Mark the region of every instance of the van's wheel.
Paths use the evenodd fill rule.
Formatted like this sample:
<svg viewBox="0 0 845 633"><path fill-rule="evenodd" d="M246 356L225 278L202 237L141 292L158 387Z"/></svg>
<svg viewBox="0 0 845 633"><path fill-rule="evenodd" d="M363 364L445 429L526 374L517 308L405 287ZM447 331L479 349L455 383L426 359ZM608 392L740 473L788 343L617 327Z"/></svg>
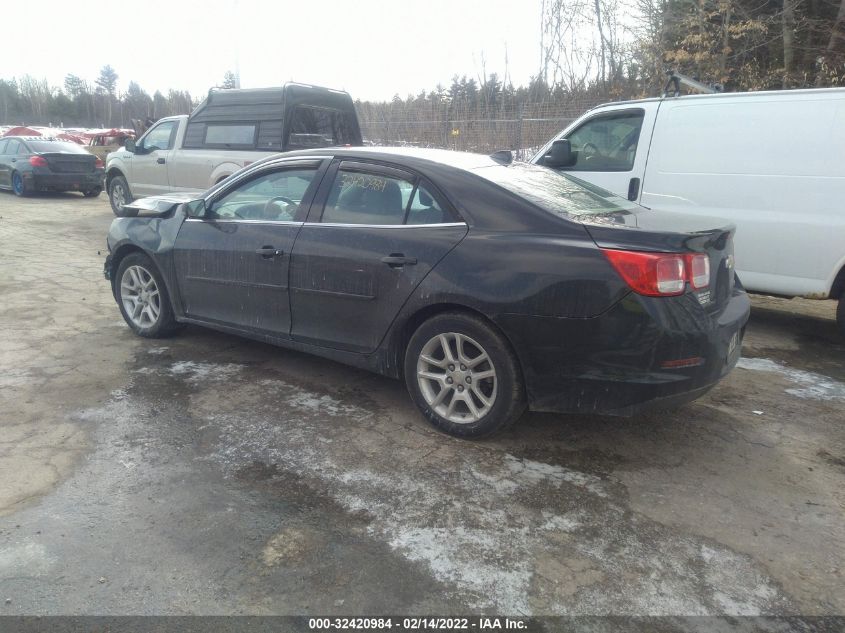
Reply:
<svg viewBox="0 0 845 633"><path fill-rule="evenodd" d="M845 291L840 296L837 307L836 316L837 323L841 335L845 337Z"/></svg>
<svg viewBox="0 0 845 633"><path fill-rule="evenodd" d="M517 359L504 337L480 318L466 313L452 312L437 315L424 322L412 336L407 346L404 363L404 375L407 388L417 407L435 427L453 436L468 438L481 438L502 430L517 420L526 408L523 381Z"/></svg>
<svg viewBox="0 0 845 633"><path fill-rule="evenodd" d="M118 267L115 279L115 294L122 316L133 331L140 336L148 338L159 338L171 334L177 326L165 284L155 264L143 253L132 253L124 258Z"/></svg>
<svg viewBox="0 0 845 633"><path fill-rule="evenodd" d="M109 181L108 188L109 199L114 214L119 217L133 217L137 215L137 210L128 211L124 206L132 201L132 197L127 182L123 176L115 176Z"/></svg>
<svg viewBox="0 0 845 633"><path fill-rule="evenodd" d="M12 174L11 182L12 180L12 189L15 195L22 197L28 195L28 192L23 179L20 173L15 171Z"/></svg>

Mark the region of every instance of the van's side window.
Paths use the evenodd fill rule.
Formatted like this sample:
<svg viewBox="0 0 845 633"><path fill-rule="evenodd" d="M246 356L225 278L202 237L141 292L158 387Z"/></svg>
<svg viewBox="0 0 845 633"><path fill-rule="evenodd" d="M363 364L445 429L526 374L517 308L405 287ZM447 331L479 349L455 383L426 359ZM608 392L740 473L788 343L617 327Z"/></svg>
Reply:
<svg viewBox="0 0 845 633"><path fill-rule="evenodd" d="M585 171L632 171L644 115L642 109L611 115L598 116L587 121L569 136L572 151L576 158L575 164L566 170Z"/></svg>

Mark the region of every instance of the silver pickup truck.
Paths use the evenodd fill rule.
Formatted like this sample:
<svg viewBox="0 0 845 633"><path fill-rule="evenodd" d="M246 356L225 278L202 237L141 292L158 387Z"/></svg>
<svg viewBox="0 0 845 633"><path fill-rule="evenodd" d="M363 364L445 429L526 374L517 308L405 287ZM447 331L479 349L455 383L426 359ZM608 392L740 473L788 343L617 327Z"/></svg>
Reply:
<svg viewBox="0 0 845 633"><path fill-rule="evenodd" d="M302 84L289 83L279 88L231 90L211 90L208 96L191 114L161 118L137 142L127 141L125 147L109 154L106 166L106 186L113 211L118 216L132 213L123 207L136 198L182 191L203 191L253 162L282 151L325 146L362 145L361 133L351 97L346 92Z"/></svg>

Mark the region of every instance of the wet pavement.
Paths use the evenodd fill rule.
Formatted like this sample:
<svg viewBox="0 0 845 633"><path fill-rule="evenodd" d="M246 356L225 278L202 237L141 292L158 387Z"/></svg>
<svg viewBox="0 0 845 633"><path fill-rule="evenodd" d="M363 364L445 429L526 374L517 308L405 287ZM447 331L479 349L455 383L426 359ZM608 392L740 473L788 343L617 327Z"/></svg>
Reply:
<svg viewBox="0 0 845 633"><path fill-rule="evenodd" d="M191 326L166 340L140 340L124 325L101 272L105 233L112 217L106 200L66 194L20 200L0 191L0 498L0 614L354 614L363 613L654 614L842 614L845 543L845 368L845 343L835 331L832 303L756 298L740 366L705 398L679 409L631 419L529 414L504 435L481 443L456 440L437 433L416 413L401 383L331 362Z"/></svg>

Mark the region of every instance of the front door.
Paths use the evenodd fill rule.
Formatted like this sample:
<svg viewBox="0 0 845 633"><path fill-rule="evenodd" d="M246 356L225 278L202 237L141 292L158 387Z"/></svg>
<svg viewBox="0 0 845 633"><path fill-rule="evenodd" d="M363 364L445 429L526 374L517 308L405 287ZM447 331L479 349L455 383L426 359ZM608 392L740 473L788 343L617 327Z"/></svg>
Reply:
<svg viewBox="0 0 845 633"><path fill-rule="evenodd" d="M325 179L307 222L302 228L295 244L291 265L292 336L295 340L353 352L369 353L377 348L404 302L427 274L467 234L467 227L435 192L430 184L410 173L382 165L345 161L333 166Z"/></svg>
<svg viewBox="0 0 845 633"><path fill-rule="evenodd" d="M206 202L206 217L186 219L179 232L174 249L174 263L183 309L188 317L242 329L286 337L290 331L290 310L288 292L288 278L291 249L308 210L309 202L318 183L321 160L279 162L256 173L246 180L238 180Z"/></svg>
<svg viewBox="0 0 845 633"><path fill-rule="evenodd" d="M586 120L578 127L567 134L576 164L559 170L578 177L630 200L635 201L639 199L642 187L641 179L644 172L653 117L646 122L645 111L641 108L632 108L605 113L600 113ZM643 151L637 151L641 144Z"/></svg>
<svg viewBox="0 0 845 633"><path fill-rule="evenodd" d="M136 145L136 152L130 157L131 163L130 189L134 197L139 197L164 194L170 191L167 163L171 153L179 121L170 120L161 122L150 129Z"/></svg>

